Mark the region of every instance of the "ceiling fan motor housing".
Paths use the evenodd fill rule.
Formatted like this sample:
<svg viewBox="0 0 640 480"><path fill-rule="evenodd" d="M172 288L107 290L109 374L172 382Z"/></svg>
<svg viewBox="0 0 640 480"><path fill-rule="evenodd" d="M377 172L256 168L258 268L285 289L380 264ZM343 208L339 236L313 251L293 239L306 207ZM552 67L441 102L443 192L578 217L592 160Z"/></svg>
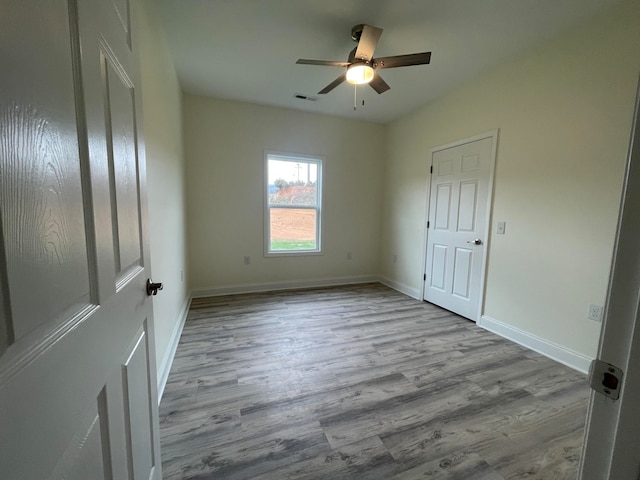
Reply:
<svg viewBox="0 0 640 480"><path fill-rule="evenodd" d="M351 37L353 41L358 42L360 40L364 26L364 24L359 24L354 26L353 25L351 32Z"/></svg>

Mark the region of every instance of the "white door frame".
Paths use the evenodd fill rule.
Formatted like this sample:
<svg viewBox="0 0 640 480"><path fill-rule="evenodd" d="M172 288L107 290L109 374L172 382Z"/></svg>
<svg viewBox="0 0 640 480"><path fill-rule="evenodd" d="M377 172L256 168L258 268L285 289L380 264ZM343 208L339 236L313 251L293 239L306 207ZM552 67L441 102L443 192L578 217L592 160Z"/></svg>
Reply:
<svg viewBox="0 0 640 480"><path fill-rule="evenodd" d="M616 401L592 391L588 409L579 478L583 480L613 479L618 480L638 480L640 471L640 434L637 427L640 422L640 349L640 251L639 247L640 233L640 86L639 82L624 183L611 272L605 307L605 311L597 358L621 368L624 372L620 398Z"/></svg>
<svg viewBox="0 0 640 480"><path fill-rule="evenodd" d="M475 315L472 320L478 323L484 310L486 272L488 252L490 247L491 215L493 204L494 177L498 143L499 129L494 129L481 134L459 140L432 148L430 152L430 160L429 165L433 166L433 156L436 152L470 143L488 138L492 138L489 178L485 216L485 230L483 234L485 245L482 255L482 262L480 280L480 294L478 307ZM427 257L427 250L429 230L426 225L429 220L432 174L429 173L426 184L426 205L422 251L423 255L422 261L423 271L423 277L421 289L420 300L424 300L426 287L425 275L428 270L426 265Z"/></svg>

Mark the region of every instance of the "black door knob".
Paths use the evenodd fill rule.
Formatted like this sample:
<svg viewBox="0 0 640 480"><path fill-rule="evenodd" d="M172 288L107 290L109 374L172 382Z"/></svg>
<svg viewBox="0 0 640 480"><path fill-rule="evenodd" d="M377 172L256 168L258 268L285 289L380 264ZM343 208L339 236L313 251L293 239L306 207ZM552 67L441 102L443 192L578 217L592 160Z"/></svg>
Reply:
<svg viewBox="0 0 640 480"><path fill-rule="evenodd" d="M147 291L147 295L151 296L152 295L157 295L158 291L163 289L163 284L161 283L155 283L149 278L147 281L147 285L146 289Z"/></svg>

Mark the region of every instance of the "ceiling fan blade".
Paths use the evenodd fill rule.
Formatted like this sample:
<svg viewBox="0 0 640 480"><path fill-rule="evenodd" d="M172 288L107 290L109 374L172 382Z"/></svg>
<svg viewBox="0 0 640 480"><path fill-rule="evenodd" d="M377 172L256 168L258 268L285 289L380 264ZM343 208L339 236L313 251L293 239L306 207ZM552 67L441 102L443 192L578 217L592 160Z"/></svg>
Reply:
<svg viewBox="0 0 640 480"><path fill-rule="evenodd" d="M373 79L369 84L378 94L384 93L386 91L390 89L390 86L384 81L380 75L376 72Z"/></svg>
<svg viewBox="0 0 640 480"><path fill-rule="evenodd" d="M393 68L416 65L430 64L431 52L423 52L420 53L392 56L373 59L373 69Z"/></svg>
<svg viewBox="0 0 640 480"><path fill-rule="evenodd" d="M320 94L324 94L328 93L346 80L346 72L345 72L324 88L319 92L317 93Z"/></svg>
<svg viewBox="0 0 640 480"><path fill-rule="evenodd" d="M349 62L329 61L320 60L302 59L298 59L296 64L304 64L311 65L326 66L347 67L351 64Z"/></svg>
<svg viewBox="0 0 640 480"><path fill-rule="evenodd" d="M355 54L355 58L360 60L371 61L375 50L383 30L379 28L368 25L363 25L363 29L361 34Z"/></svg>

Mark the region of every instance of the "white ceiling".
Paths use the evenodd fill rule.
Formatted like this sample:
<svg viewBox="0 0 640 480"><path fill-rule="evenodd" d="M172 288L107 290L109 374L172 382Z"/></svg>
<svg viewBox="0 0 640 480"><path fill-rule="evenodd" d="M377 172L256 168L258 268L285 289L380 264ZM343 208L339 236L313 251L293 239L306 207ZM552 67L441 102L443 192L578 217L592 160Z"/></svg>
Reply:
<svg viewBox="0 0 640 480"><path fill-rule="evenodd" d="M403 116L482 72L545 41L616 3L620 0L156 0L160 7L181 86L187 92L219 98L236 100L385 123ZM296 65L297 58L346 61L348 53L355 45L350 36L352 26L361 22L385 29L373 57L432 51L431 64L379 71L391 89L380 96L368 86L358 86L358 110L353 112L354 86L345 82L325 96L316 94L344 71L339 67ZM293 98L297 93L319 98L314 102Z"/></svg>

